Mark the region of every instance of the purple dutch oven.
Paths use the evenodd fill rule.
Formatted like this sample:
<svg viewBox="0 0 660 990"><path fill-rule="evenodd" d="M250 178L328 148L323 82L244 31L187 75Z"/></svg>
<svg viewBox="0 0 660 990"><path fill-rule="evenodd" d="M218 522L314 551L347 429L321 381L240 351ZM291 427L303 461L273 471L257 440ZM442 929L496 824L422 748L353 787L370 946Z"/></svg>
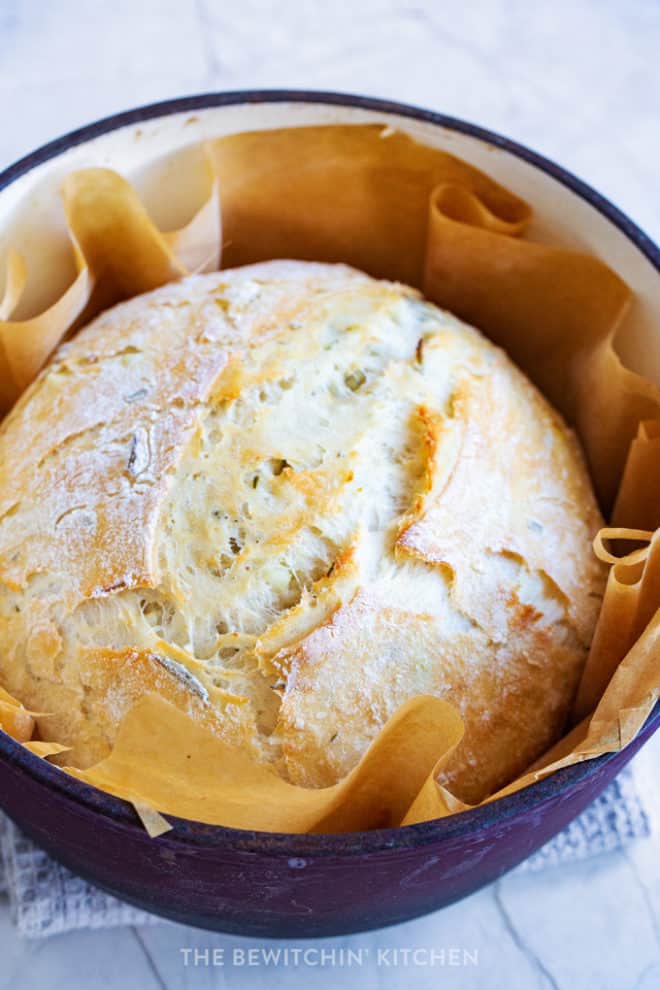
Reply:
<svg viewBox="0 0 660 990"><path fill-rule="evenodd" d="M185 924L247 935L286 937L327 936L380 927L430 912L474 892L515 866L555 835L597 797L660 724L660 703L636 739L625 750L567 768L509 797L456 816L403 828L337 835L294 835L237 830L170 818L174 829L154 841L148 837L130 805L71 778L0 733L0 805L25 833L73 871L132 904ZM60 266L66 279L68 250L61 224L54 219L55 192L64 173L90 163L116 166L139 185L155 174L163 178L162 160L185 159L185 147L210 136L241 130L302 124L384 121L473 162L535 204L535 231L557 242L594 251L612 264L646 303L626 325L626 335L647 335L651 366L660 368L660 341L652 333L660 318L657 275L660 268L660 252L644 233L596 192L555 165L507 139L461 121L403 105L339 94L268 91L212 94L167 102L113 116L48 144L0 173L0 227L3 242L23 247L35 267ZM625 358L626 340L616 342ZM36 242L31 231L43 234Z"/></svg>

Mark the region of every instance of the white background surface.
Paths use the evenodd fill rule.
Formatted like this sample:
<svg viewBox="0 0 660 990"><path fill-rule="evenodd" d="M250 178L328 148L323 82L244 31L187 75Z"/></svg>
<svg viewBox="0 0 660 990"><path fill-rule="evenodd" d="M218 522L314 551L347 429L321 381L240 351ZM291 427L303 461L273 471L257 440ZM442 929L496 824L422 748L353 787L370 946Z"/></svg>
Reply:
<svg viewBox="0 0 660 990"><path fill-rule="evenodd" d="M214 89L273 87L327 88L394 98L449 113L494 129L527 144L577 173L615 202L656 239L660 239L660 195L657 164L660 156L660 0L452 0L350 0L279 0L86 0L0 0L0 168L55 136L98 117L150 101ZM656 738L635 761L655 823L655 837L618 854L536 876L512 876L442 913L380 933L326 941L326 948L424 947L478 950L479 966L462 968L251 968L231 964L232 948L268 945L170 926L67 935L44 942L21 942L13 932L5 904L0 899L0 990L66 987L132 988L304 986L312 979L317 986L505 988L509 990L654 990L660 986L660 809L658 763L660 740ZM225 948L224 967L184 966L181 948Z"/></svg>

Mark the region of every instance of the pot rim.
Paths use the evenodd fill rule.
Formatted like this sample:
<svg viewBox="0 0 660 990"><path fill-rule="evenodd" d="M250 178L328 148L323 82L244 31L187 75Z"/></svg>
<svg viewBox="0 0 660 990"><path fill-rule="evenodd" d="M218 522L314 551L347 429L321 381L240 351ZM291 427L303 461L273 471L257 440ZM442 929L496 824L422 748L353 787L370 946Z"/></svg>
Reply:
<svg viewBox="0 0 660 990"><path fill-rule="evenodd" d="M552 177L588 203L619 229L655 268L660 272L660 249L645 232L602 195L567 170L515 141L482 127L448 115L402 103L350 94L326 91L265 89L212 92L157 102L106 117L56 138L16 161L0 172L0 193L26 173L74 147L121 128L171 115L230 105L270 103L323 104L359 108L417 120L470 136L514 155ZM327 834L274 833L217 826L167 815L174 829L160 837L159 842L205 846L291 857L339 855L412 849L446 839L471 835L482 828L501 824L575 788L601 770L619 754L614 752L562 769L513 794L462 813L410 826L349 833ZM130 804L81 781L33 754L6 734L0 731L0 759L64 797L124 827L146 834ZM660 701L639 733L648 736L660 727Z"/></svg>

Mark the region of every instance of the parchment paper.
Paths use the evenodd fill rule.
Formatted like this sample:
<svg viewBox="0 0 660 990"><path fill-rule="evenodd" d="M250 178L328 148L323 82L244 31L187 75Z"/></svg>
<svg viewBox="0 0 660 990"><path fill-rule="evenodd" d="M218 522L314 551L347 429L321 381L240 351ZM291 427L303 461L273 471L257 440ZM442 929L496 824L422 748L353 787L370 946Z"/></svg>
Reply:
<svg viewBox="0 0 660 990"><path fill-rule="evenodd" d="M618 275L594 256L524 239L532 207L468 164L380 124L296 128L231 135L207 144L204 179L197 178L199 207L184 229L159 232L128 182L110 169L85 169L67 177L62 198L78 274L69 289L42 314L18 323L11 319L27 288L29 260L10 252L0 313L0 405L7 412L43 366L58 342L108 305L189 273L280 257L349 263L374 275L418 286L428 298L483 330L519 364L574 427L581 440L602 509L616 527L600 533L595 552L612 565L599 621L576 701L574 729L524 775L498 794L510 793L561 767L624 747L639 731L660 693L660 558L656 528L660 523L660 389L623 365L612 344L630 301L630 291ZM466 807L434 781L462 734L459 716L445 702L422 695L402 707L382 730L356 769L334 787L317 790L294 787L230 748L157 695L147 695L124 717L111 755L91 770L68 772L133 802L152 833L167 827L154 810L217 824L281 831L338 831L417 822L457 812ZM51 744L30 742L30 714L4 694L0 698L0 726L16 736L16 724L32 748Z"/></svg>

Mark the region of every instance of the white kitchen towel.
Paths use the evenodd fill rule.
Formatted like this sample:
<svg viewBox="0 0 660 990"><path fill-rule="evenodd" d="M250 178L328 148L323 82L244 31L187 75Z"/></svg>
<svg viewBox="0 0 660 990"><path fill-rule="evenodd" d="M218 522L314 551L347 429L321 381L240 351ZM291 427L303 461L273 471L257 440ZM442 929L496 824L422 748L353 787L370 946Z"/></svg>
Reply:
<svg viewBox="0 0 660 990"><path fill-rule="evenodd" d="M53 860L29 840L4 816L0 814L0 891L4 887L18 932L25 937L43 937L78 929L147 924L159 921L156 917L136 909L97 889ZM537 871L577 861L621 848L632 840L649 835L648 817L637 792L632 771L626 770L575 820L562 832L520 866L519 871Z"/></svg>

